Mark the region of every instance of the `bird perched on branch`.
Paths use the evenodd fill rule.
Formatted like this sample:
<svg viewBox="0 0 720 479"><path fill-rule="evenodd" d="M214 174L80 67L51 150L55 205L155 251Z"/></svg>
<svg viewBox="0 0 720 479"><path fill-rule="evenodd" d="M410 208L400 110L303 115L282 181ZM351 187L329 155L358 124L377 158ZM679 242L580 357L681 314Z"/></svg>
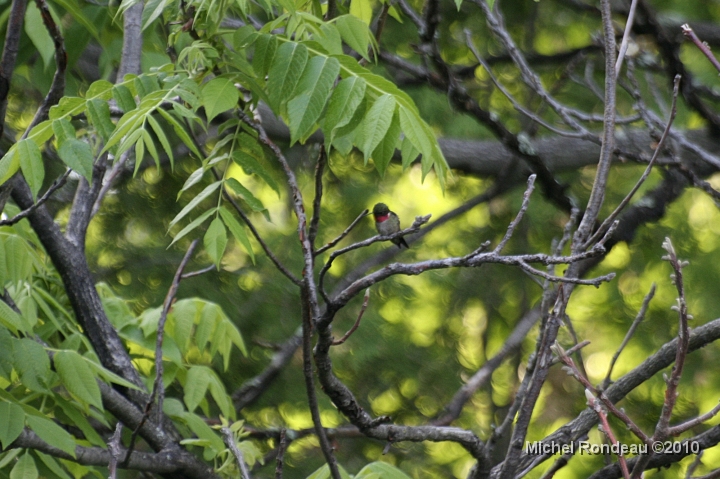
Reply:
<svg viewBox="0 0 720 479"><path fill-rule="evenodd" d="M385 203L377 203L373 209L373 214L375 221L375 225L377 230L380 235L388 236L400 231L400 220L396 213L392 212ZM395 244L402 249L402 246L409 248L408 244L402 236L390 240Z"/></svg>

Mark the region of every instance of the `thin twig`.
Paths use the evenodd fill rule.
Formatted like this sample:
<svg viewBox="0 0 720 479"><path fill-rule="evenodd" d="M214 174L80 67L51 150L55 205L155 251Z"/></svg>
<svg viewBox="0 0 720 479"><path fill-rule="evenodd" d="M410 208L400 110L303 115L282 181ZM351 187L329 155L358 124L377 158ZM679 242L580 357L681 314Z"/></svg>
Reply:
<svg viewBox="0 0 720 479"><path fill-rule="evenodd" d="M316 256L324 252L333 247L348 235L353 228L366 216L369 214L369 210L365 209L354 221L338 236L334 239L315 251Z"/></svg>
<svg viewBox="0 0 720 479"><path fill-rule="evenodd" d="M183 271L190 259L198 243L197 238L190 245L176 272L163 304L163 307L158 321L155 354L155 363L156 375L150 397L150 401L155 401L156 424L162 424L162 411L164 396L163 377L163 354L162 350L164 335L164 329L168 314L173 303L181 280Z"/></svg>
<svg viewBox="0 0 720 479"><path fill-rule="evenodd" d="M341 479L337 463L321 419L316 395L312 365L312 354L311 337L313 328L320 316L317 287L313 274L314 268L314 248L309 238L307 216L305 210L302 193L298 185L297 178L282 151L269 137L263 126L243 112L239 112L241 119L258 133L258 140L271 149L284 171L292 200L292 207L297 219L297 232L304 260L303 277L300 285L302 306L303 324L303 368L308 399L311 414L321 448L333 479Z"/></svg>
<svg viewBox="0 0 720 479"><path fill-rule="evenodd" d="M677 311L679 324L678 335L678 343L675 364L668 379L662 411L656 427L654 438L662 442L668 435L669 423L677 398L677 390L682 374L688 350L689 332L688 321L693 317L689 315L686 301L682 269L687 263L678 259L670 238L666 238L662 246L668 254L662 257L670 263L674 271L672 277L678 293L677 305L672 308Z"/></svg>
<svg viewBox="0 0 720 479"><path fill-rule="evenodd" d="M67 55L62 34L51 14L48 6L45 0L35 0L36 5L40 11L43 22L53 42L55 53L56 70L49 90L35 115L23 134L21 139L25 139L31 130L39 123L47 119L50 108L59 102L65 91L65 76L67 65Z"/></svg>
<svg viewBox="0 0 720 479"><path fill-rule="evenodd" d="M237 446L233 432L227 427L222 427L221 431L225 443L231 451L238 465L242 479L250 479L250 474L246 463L243 456L242 452Z"/></svg>
<svg viewBox="0 0 720 479"><path fill-rule="evenodd" d="M612 22L612 15L610 0L601 0L601 7L603 27L603 37L605 49L605 63L604 122L600 156L594 182L588 201L586 210L575 234L574 252L578 252L585 244L587 238L591 236L592 228L603 204L615 143L616 90L617 84L614 71L615 65L614 61L616 52L614 30Z"/></svg>
<svg viewBox="0 0 720 479"><path fill-rule="evenodd" d="M319 225L321 210L321 203L323 191L323 187L322 178L325 166L327 161L327 157L324 145L321 145L316 167L315 172L315 197L313 203L313 214L310 223L308 233L310 242L314 247Z"/></svg>
<svg viewBox="0 0 720 479"><path fill-rule="evenodd" d="M605 378L602 383L602 389L605 389L610 383L613 370L617 360L638 327L645 317L650 302L654 296L656 289L656 284L653 283L648 293L645 297L639 311L627 332L621 344L613 355Z"/></svg>
<svg viewBox="0 0 720 479"><path fill-rule="evenodd" d="M720 404L719 404L708 412L695 418L682 423L675 426L669 427L668 432L669 437L675 437L685 432L694 427L703 423L716 416L720 411Z"/></svg>
<svg viewBox="0 0 720 479"><path fill-rule="evenodd" d="M194 271L182 274L181 279L182 280L202 275L203 274L210 272L216 269L215 265L210 265L206 267L199 270Z"/></svg>
<svg viewBox="0 0 720 479"><path fill-rule="evenodd" d="M281 263L279 259L275 256L261 236L250 219L242 210L236 201L223 188L223 196L231 205L248 227L255 238L263 249L266 254L280 272L287 277L290 281L299 286L301 282L290 270ZM213 173L217 174L213 169Z"/></svg>
<svg viewBox="0 0 720 479"><path fill-rule="evenodd" d="M355 322L351 328L339 339L333 340L332 344L333 346L340 345L347 341L352 334L357 330L360 324L363 315L368 305L370 296L370 288L367 288L365 294L364 299L362 304L360 312Z"/></svg>
<svg viewBox="0 0 720 479"><path fill-rule="evenodd" d="M585 244L586 247L594 242L599 237L605 233L612 223L627 205L649 175L660 153L669 134L676 115L677 110L676 105L681 77L677 75L675 76L671 110L668 121L651 159L645 170L632 189L610 215L604 220L602 224Z"/></svg>
<svg viewBox="0 0 720 479"><path fill-rule="evenodd" d="M638 1L639 0L633 0L630 7L626 24L617 59L615 66L615 78L617 79L620 73L624 58L626 54L634 21L634 17Z"/></svg>
<svg viewBox="0 0 720 479"><path fill-rule="evenodd" d="M2 57L0 60L0 137L2 137L4 132L5 120L10 85L15 66L19 49L20 40L23 30L25 13L27 9L27 0L13 0L7 22L7 28L5 40L3 47Z"/></svg>
<svg viewBox="0 0 720 479"><path fill-rule="evenodd" d="M55 180L45 193L29 208L25 209L9 219L0 221L0 226L6 226L13 225L32 214L35 210L47 201L52 195L56 191L65 185L67 179L72 170L67 170L62 176Z"/></svg>
<svg viewBox="0 0 720 479"><path fill-rule="evenodd" d="M107 448L110 455L110 459L108 467L109 471L109 479L116 479L116 474L117 466L121 451L121 435L123 427L123 423L119 421L116 424L115 430L107 444Z"/></svg>
<svg viewBox="0 0 720 479"><path fill-rule="evenodd" d="M712 53L709 47L705 42L701 41L690 26L687 23L681 26L683 35L690 39L697 47L708 59L715 68L720 72L720 63L715 57Z"/></svg>
<svg viewBox="0 0 720 479"><path fill-rule="evenodd" d="M651 445L652 439L640 429L640 427L621 410L616 407L605 395L603 391L598 391L589 381L584 375L582 375L572 359L563 349L560 345L556 342L552 349L563 364L565 365L576 380L581 383L590 394L601 402L603 406L624 423L633 434L646 444Z"/></svg>
<svg viewBox="0 0 720 479"><path fill-rule="evenodd" d="M275 479L282 479L283 475L284 455L287 445L286 429L282 428L280 432L280 436L279 440L278 451L276 460Z"/></svg>
<svg viewBox="0 0 720 479"><path fill-rule="evenodd" d="M617 446L618 442L614 435L608 421L606 413L602 408L599 402L587 388L585 391L589 406L594 409L601 421L601 428L612 444ZM630 479L630 473L624 456L622 452L622 448L618 448L618 460L624 479Z"/></svg>
<svg viewBox="0 0 720 479"><path fill-rule="evenodd" d="M103 200L114 184L116 179L117 179L124 168L130 155L130 151L129 150L122 153L120 157L113 165L110 171L106 174L101 188L98 194L92 209L91 216L95 216L99 210Z"/></svg>
<svg viewBox="0 0 720 479"><path fill-rule="evenodd" d="M494 253L500 254L512 236L515 230L525 214L529 205L529 199L534 189L534 185L537 175L533 174L528 177L526 190L523 195L522 205L515 218L508 227L504 236L497 246L494 250Z"/></svg>
<svg viewBox="0 0 720 479"><path fill-rule="evenodd" d="M336 258L348 252L364 247L368 246L376 242L383 241L389 241L418 231L422 225L427 223L432 215L427 215L422 217L418 215L410 227L390 235L377 235L362 241L350 245L344 248L335 251L331 254L326 263L321 270L319 276L318 284L320 293L327 304L332 302L324 289L324 279L327 272L331 267ZM338 238L340 238L348 232L359 221L368 214L366 209Z"/></svg>

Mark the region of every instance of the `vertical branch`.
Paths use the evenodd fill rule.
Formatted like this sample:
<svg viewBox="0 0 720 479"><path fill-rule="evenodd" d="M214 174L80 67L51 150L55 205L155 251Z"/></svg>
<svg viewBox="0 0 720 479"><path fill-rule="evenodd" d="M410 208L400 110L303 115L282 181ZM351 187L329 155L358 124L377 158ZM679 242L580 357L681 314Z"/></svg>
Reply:
<svg viewBox="0 0 720 479"><path fill-rule="evenodd" d="M604 199L608 176L615 144L614 128L615 130L616 104L615 53L616 48L610 0L601 0L601 6L605 52L605 92L604 123L601 150L596 176L585 213L575 235L575 249L579 249L589 236L598 215Z"/></svg>
<svg viewBox="0 0 720 479"><path fill-rule="evenodd" d="M195 248L199 240L194 240L189 247L176 272L163 304L163 308L158 323L156 343L155 357L156 377L153 386L153 390L150 397L150 401L156 400L156 418L155 422L160 426L162 423L162 411L164 396L164 390L162 380L163 371L162 354L162 348L164 336L164 328L167 316L174 301L177 290L182 277L182 273L190 259Z"/></svg>
<svg viewBox="0 0 720 479"><path fill-rule="evenodd" d="M223 427L221 431L225 443L231 451L238 465L240 472L241 479L250 479L250 474L242 452L237 446L234 435L231 429L227 427Z"/></svg>
<svg viewBox="0 0 720 479"><path fill-rule="evenodd" d="M45 0L35 0L37 6L40 11L43 22L53 42L55 51L56 70L49 90L30 124L23 135L24 139L32 128L41 122L47 119L48 114L51 107L59 102L64 93L65 87L65 74L67 66L67 56L62 35L51 14Z"/></svg>
<svg viewBox="0 0 720 479"><path fill-rule="evenodd" d="M9 17L4 47L0 61L0 136L1 138L4 130L4 122L7 105L7 99L9 92L12 77L17 57L20 39L23 28L23 22L25 13L27 6L27 0L13 0Z"/></svg>
<svg viewBox="0 0 720 479"><path fill-rule="evenodd" d="M323 192L323 187L322 178L327 161L327 157L324 145L321 145L316 167L315 172L315 195L313 203L313 215L311 219L308 234L311 245L314 246L318 231L321 211L321 204Z"/></svg>
<svg viewBox="0 0 720 479"><path fill-rule="evenodd" d="M325 430L322 425L315 388L312 366L312 347L311 342L314 325L320 317L317 288L314 277L314 249L309 236L308 225L302 194L298 185L296 177L287 160L280 149L268 136L261 124L257 123L245 113L241 112L241 119L258 132L259 141L269 147L273 152L284 170L292 197L292 206L298 221L297 232L304 260L301 284L301 301L303 325L303 353L305 381L309 405L316 433L333 479L341 479L337 464Z"/></svg>
<svg viewBox="0 0 720 479"><path fill-rule="evenodd" d="M284 427L280 432L280 435L278 448L278 452L276 460L275 479L282 479L283 475L284 455L287 445L286 431Z"/></svg>
<svg viewBox="0 0 720 479"><path fill-rule="evenodd" d="M627 50L632 29L634 21L635 12L637 7L638 0L632 0L623 36L619 50L618 57L615 66L615 79L617 80L619 76L624 58Z"/></svg>
<svg viewBox="0 0 720 479"><path fill-rule="evenodd" d="M130 73L135 74L140 74L141 70L142 32L142 16L144 3L140 1L124 11L124 28L123 45L120 65L117 73L116 82L122 81L125 75Z"/></svg>
<svg viewBox="0 0 720 479"><path fill-rule="evenodd" d="M677 305L672 307L678 314L678 342L675 363L668 381L662 411L655 432L656 439L661 441L666 438L670 420L678 395L677 390L682 374L689 345L689 333L688 320L693 318L689 315L686 301L682 269L687 263L678 259L674 248L669 238L666 238L663 247L669 254L662 258L669 261L674 271L672 277L678 293Z"/></svg>

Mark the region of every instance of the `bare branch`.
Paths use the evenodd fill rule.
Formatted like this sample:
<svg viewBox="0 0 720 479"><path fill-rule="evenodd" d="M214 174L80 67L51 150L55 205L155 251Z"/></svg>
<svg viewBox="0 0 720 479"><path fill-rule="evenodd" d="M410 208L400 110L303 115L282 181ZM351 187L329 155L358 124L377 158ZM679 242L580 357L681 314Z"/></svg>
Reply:
<svg viewBox="0 0 720 479"><path fill-rule="evenodd" d="M575 234L574 247L576 253L585 243L587 238L591 235L591 231L603 204L609 171L615 144L616 89L615 68L615 55L616 49L610 0L601 0L601 8L603 24L603 37L605 49L605 62L604 123L600 156L595 178L586 210Z"/></svg>
<svg viewBox="0 0 720 479"><path fill-rule="evenodd" d="M190 245L176 272L163 304L163 307L158 321L155 354L155 364L156 374L151 395L151 400L155 399L156 419L157 424L161 424L162 418L163 402L165 394L163 383L163 354L162 350L164 335L164 327L169 312L175 300L175 296L181 280L183 271L187 265L199 241L195 239Z"/></svg>
<svg viewBox="0 0 720 479"><path fill-rule="evenodd" d="M222 427L221 431L225 443L231 451L235 459L237 464L240 471L240 475L242 479L250 479L250 474L246 463L243 456L242 452L237 446L233 432L227 427Z"/></svg>
<svg viewBox="0 0 720 479"><path fill-rule="evenodd" d="M334 239L315 251L316 256L324 252L333 247L348 235L353 228L365 217L369 214L369 209L365 209L354 221L338 236Z"/></svg>
<svg viewBox="0 0 720 479"><path fill-rule="evenodd" d="M339 339L333 340L332 345L334 346L343 344L358 328L363 315L368 305L369 300L370 296L370 288L368 288L365 293L364 299L361 308L360 312L355 322L351 328Z"/></svg>
<svg viewBox="0 0 720 479"><path fill-rule="evenodd" d="M529 205L530 196L533 192L536 175L534 174L527 179L527 188L523 195L522 205L515 218L509 225L503 238L492 252L500 254L512 236L515 230L525 214Z"/></svg>
<svg viewBox="0 0 720 479"><path fill-rule="evenodd" d="M656 285L654 282L651 286L650 290L644 299L641 307L633 322L627 332L621 344L615 353L612 358L605 378L602 383L602 389L606 388L610 383L613 370L617 360L624 349L632 337L637 328L645 317L650 302L654 296L656 289Z"/></svg>
<svg viewBox="0 0 720 479"><path fill-rule="evenodd" d="M311 219L308 233L310 242L314 247L319 225L323 190L322 178L327 158L324 145L321 144L315 172L315 197L313 203L313 215Z"/></svg>
<svg viewBox="0 0 720 479"><path fill-rule="evenodd" d="M720 63L715 57L712 53L708 45L704 41L703 43L690 26L690 25L686 23L681 26L683 35L690 39L696 46L708 59L713 66L720 72Z"/></svg>
<svg viewBox="0 0 720 479"><path fill-rule="evenodd" d="M123 38L123 46L121 56L120 66L117 73L117 82L122 82L126 74L134 74L139 75L141 72L141 60L143 39L142 36L142 16L144 7L144 3L140 1L125 10L123 22L124 33Z"/></svg>
<svg viewBox="0 0 720 479"><path fill-rule="evenodd" d="M618 57L615 66L615 79L618 79L627 50L634 21L634 18L638 0L632 0L627 19L623 36L619 50Z"/></svg>
<svg viewBox="0 0 720 479"><path fill-rule="evenodd" d="M45 193L31 206L25 209L14 216L6 220L0 220L0 226L8 226L13 225L32 214L35 210L41 206L60 188L65 185L67 179L71 172L71 170L67 170L62 176L55 180Z"/></svg>

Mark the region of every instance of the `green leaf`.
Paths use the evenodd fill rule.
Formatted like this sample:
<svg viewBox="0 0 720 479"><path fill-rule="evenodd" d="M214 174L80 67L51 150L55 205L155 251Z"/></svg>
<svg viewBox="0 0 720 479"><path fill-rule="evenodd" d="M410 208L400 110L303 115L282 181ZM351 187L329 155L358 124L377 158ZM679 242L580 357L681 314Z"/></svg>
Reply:
<svg viewBox="0 0 720 479"><path fill-rule="evenodd" d="M43 440L49 444L58 448L75 457L75 453L76 443L73 436L52 421L43 417L27 415L26 420L29 427Z"/></svg>
<svg viewBox="0 0 720 479"><path fill-rule="evenodd" d="M169 159L171 166L172 170L174 166L174 158L171 146L165 133L160 125L156 119L152 115L148 115L147 119L165 152Z"/></svg>
<svg viewBox="0 0 720 479"><path fill-rule="evenodd" d="M369 464L362 468L355 477L355 479L359 479L375 477L379 477L385 479L410 479L409 476L399 469L387 463L377 461Z"/></svg>
<svg viewBox="0 0 720 479"><path fill-rule="evenodd" d="M352 14L348 14L337 17L335 21L344 42L364 58L369 61L368 51L370 40L370 31L367 23ZM352 3L357 1L366 2L369 0L353 0Z"/></svg>
<svg viewBox="0 0 720 479"><path fill-rule="evenodd" d="M101 153L107 151L121 141L131 131L135 132L138 127L143 124L147 111L138 111L137 109L124 114L118 122L115 129L109 139L105 140L105 145Z"/></svg>
<svg viewBox="0 0 720 479"><path fill-rule="evenodd" d="M112 94L113 84L108 81L104 80L97 80L91 84L87 91L86 96L88 101L96 99L106 101L110 100L112 98Z"/></svg>
<svg viewBox="0 0 720 479"><path fill-rule="evenodd" d="M218 323L222 318L222 310L216 303L205 302L202 310L200 320L196 329L195 338L196 345L200 351L203 351L209 340L216 328Z"/></svg>
<svg viewBox="0 0 720 479"><path fill-rule="evenodd" d="M229 399L227 393L223 384L213 370L209 370L209 375L210 379L209 384L209 388L211 395L218 406L223 416L227 418L235 418L235 412Z"/></svg>
<svg viewBox="0 0 720 479"><path fill-rule="evenodd" d="M420 119L407 110L401 108L399 111L400 123L406 139L413 145L415 149L419 151L424 157L430 157L432 154L432 138L427 137L427 133Z"/></svg>
<svg viewBox="0 0 720 479"><path fill-rule="evenodd" d="M288 42L280 46L276 53L269 71L268 78L268 90L271 94L270 98L273 103L271 106L279 112L282 106L290 99L292 94L295 89L306 64L308 56L307 48L304 45L292 42Z"/></svg>
<svg viewBox="0 0 720 479"><path fill-rule="evenodd" d="M205 396L207 390L209 385L212 372L210 369L204 366L196 366L191 367L188 372L184 388L184 401L189 412L193 412Z"/></svg>
<svg viewBox="0 0 720 479"><path fill-rule="evenodd" d="M310 475L306 479L328 479L331 477L329 469L329 465L325 464ZM338 463L338 468L342 479L350 479L350 477L346 471Z"/></svg>
<svg viewBox="0 0 720 479"><path fill-rule="evenodd" d="M288 104L289 125L291 133L291 145L299 140L303 143L316 128L316 124L324 108L332 87L340 70L339 62L334 58L318 56L312 58L307 64L297 87L298 96L292 99Z"/></svg>
<svg viewBox="0 0 720 479"><path fill-rule="evenodd" d="M401 131L397 113L395 113L385 136L375 149L373 152L372 157L376 168L382 176L394 155Z"/></svg>
<svg viewBox="0 0 720 479"><path fill-rule="evenodd" d="M364 123L362 127L362 137L363 141L360 147L364 154L366 162L378 145L386 135L391 124L394 114L396 106L396 102L393 96L389 94L386 94L377 99L366 115Z"/></svg>
<svg viewBox="0 0 720 479"><path fill-rule="evenodd" d="M79 403L67 401L61 396L55 395L54 400L71 422L81 430L87 440L93 445L105 448L107 444L92 426L88 420L79 409Z"/></svg>
<svg viewBox="0 0 720 479"><path fill-rule="evenodd" d="M209 185L186 205L175 217L169 224L169 228L171 228L204 200L220 187L223 181L217 181Z"/></svg>
<svg viewBox="0 0 720 479"><path fill-rule="evenodd" d="M204 237L203 243L206 251L218 269L227 244L227 233L224 225L222 221L218 216L211 223Z"/></svg>
<svg viewBox="0 0 720 479"><path fill-rule="evenodd" d="M183 354L187 352L187 350L193 327L199 314L198 307L195 299L184 299L176 302L173 306L170 315L174 323L173 336L178 347Z"/></svg>
<svg viewBox="0 0 720 479"><path fill-rule="evenodd" d="M29 3L26 10L24 20L24 28L25 32L35 47L42 58L45 68L49 67L53 62L55 50L53 42L43 22L41 13L35 3Z"/></svg>
<svg viewBox="0 0 720 479"><path fill-rule="evenodd" d="M244 149L238 149L233 152L232 158L235 163L242 167L247 175L255 174L266 182L278 195L280 198L280 190L278 185L270 174L262 166L255 155L256 152L251 153Z"/></svg>
<svg viewBox="0 0 720 479"><path fill-rule="evenodd" d="M27 332L27 327L21 316L19 315L3 301L0 301L0 323L11 330L15 333L19 331Z"/></svg>
<svg viewBox="0 0 720 479"><path fill-rule="evenodd" d="M274 35L265 34L258 36L256 41L252 63L254 70L259 78L264 78L267 74L273 61L276 51L277 51L278 41Z"/></svg>
<svg viewBox="0 0 720 479"><path fill-rule="evenodd" d="M57 139L58 144L61 145L69 139L76 139L76 131L70 121L66 117L61 119L55 120L52 121L52 129L54 134Z"/></svg>
<svg viewBox="0 0 720 479"><path fill-rule="evenodd" d="M54 355L54 362L56 370L67 390L76 397L82 401L95 407L100 410L103 410L100 390L95 376L85 360L76 351L60 351Z"/></svg>
<svg viewBox="0 0 720 479"><path fill-rule="evenodd" d="M0 444L3 449L7 449L12 442L20 435L24 427L25 419L25 414L22 408L16 404L7 402L0 402Z"/></svg>
<svg viewBox="0 0 720 479"><path fill-rule="evenodd" d="M48 356L43 346L28 338L19 339L13 340L13 350L14 368L19 374L23 385L29 389L36 392L47 392L46 382L50 371L50 364Z"/></svg>
<svg viewBox="0 0 720 479"><path fill-rule="evenodd" d="M35 453L37 456L50 471L54 474L56 479L73 479L61 466L56 459L51 456L42 453L36 450Z"/></svg>
<svg viewBox="0 0 720 479"><path fill-rule="evenodd" d="M205 109L208 123L219 114L223 112L231 109L237 106L239 98L239 93L233 82L229 79L225 78L215 78L209 82L203 87L201 96L203 105Z"/></svg>
<svg viewBox="0 0 720 479"><path fill-rule="evenodd" d="M110 110L107 102L99 99L87 100L87 112L90 123L94 126L98 133L106 143L112 135L115 127L110 118Z"/></svg>
<svg viewBox="0 0 720 479"><path fill-rule="evenodd" d="M88 364L95 372L98 376L102 377L105 381L113 383L123 387L139 391L140 389L138 386L125 379L103 367L102 365L98 364L93 361L88 360Z"/></svg>
<svg viewBox="0 0 720 479"><path fill-rule="evenodd" d="M217 210L213 208L204 213L194 220L179 232L173 239L173 240L168 247L173 245L176 242L199 226L201 224Z"/></svg>
<svg viewBox="0 0 720 479"><path fill-rule="evenodd" d="M86 178L89 183L92 181L93 163L93 154L90 145L84 141L73 138L63 142L58 151L59 158L69 167Z"/></svg>
<svg viewBox="0 0 720 479"><path fill-rule="evenodd" d="M60 6L65 10L79 23L100 43L101 41L96 25L84 13L75 0L53 0L53 2Z"/></svg>
<svg viewBox="0 0 720 479"><path fill-rule="evenodd" d="M0 186L6 182L17 172L20 167L20 165L16 151L14 145L0 160Z"/></svg>
<svg viewBox="0 0 720 479"><path fill-rule="evenodd" d="M42 186L45 172L41 153L39 148L35 142L29 139L20 140L16 145L16 149L19 162L24 176L31 190L33 197L36 198L39 191Z"/></svg>
<svg viewBox="0 0 720 479"><path fill-rule="evenodd" d="M406 135L403 139L401 148L402 164L403 169L406 169L408 167L416 160L420 153L417 149L408 138Z"/></svg>
<svg viewBox="0 0 720 479"><path fill-rule="evenodd" d="M201 439L207 441L216 454L225 449L224 441L207 425L203 419L192 413L186 412L181 416L183 421L187 424L191 431Z"/></svg>
<svg viewBox="0 0 720 479"><path fill-rule="evenodd" d="M259 36L255 28L251 25L246 25L237 29L236 29L233 35L233 46L236 51L242 50L252 44Z"/></svg>
<svg viewBox="0 0 720 479"><path fill-rule="evenodd" d="M8 329L0 326L0 377L10 381L13 367L12 354L12 338ZM2 447L2 442L0 438L0 447Z"/></svg>
<svg viewBox="0 0 720 479"><path fill-rule="evenodd" d="M370 25L372 18L372 3L368 0L351 0L350 5L349 13L355 17L361 20L368 26Z"/></svg>
<svg viewBox="0 0 720 479"><path fill-rule="evenodd" d="M188 134L183 126L168 112L161 108L157 110L171 125L175 133L180 139L197 157L202 158L203 156L199 151L189 135Z"/></svg>
<svg viewBox="0 0 720 479"><path fill-rule="evenodd" d="M37 479L39 475L34 460L28 451L17 461L10 473L9 478L12 479Z"/></svg>
<svg viewBox="0 0 720 479"><path fill-rule="evenodd" d="M226 226L235 238L244 248L246 250L252 261L255 265L255 258L252 246L243 226L236 220L230 211L223 207L220 207L219 212L221 217Z"/></svg>
<svg viewBox="0 0 720 479"><path fill-rule="evenodd" d="M242 199L255 211L261 212L266 210L261 201L255 197L255 196L234 178L231 177L226 180L225 184L230 187L231 191L233 192Z"/></svg>
<svg viewBox="0 0 720 479"><path fill-rule="evenodd" d="M32 273L32 253L29 249L27 242L23 238L13 235L4 239L5 265L6 280L15 281L27 280Z"/></svg>
<svg viewBox="0 0 720 479"><path fill-rule="evenodd" d="M132 94L130 90L125 85L119 84L114 86L112 91L112 95L116 102L118 106L122 111L126 113L136 108L136 104Z"/></svg>
<svg viewBox="0 0 720 479"><path fill-rule="evenodd" d="M143 31L149 27L157 18L161 16L163 12L168 6L169 0L149 0L143 9L142 20L142 29Z"/></svg>
<svg viewBox="0 0 720 479"><path fill-rule="evenodd" d="M365 95L366 85L365 81L361 78L353 76L340 81L329 100L324 122L324 127L326 134L326 149L331 144L338 129L348 124L352 119L356 111L361 104Z"/></svg>
<svg viewBox="0 0 720 479"><path fill-rule="evenodd" d="M86 99L78 97L62 97L57 105L52 106L49 112L49 119L52 120L76 115L84 111Z"/></svg>
<svg viewBox="0 0 720 479"><path fill-rule="evenodd" d="M321 35L315 35L314 39L331 55L343 55L342 44L342 39L338 29L333 23L327 23L322 25L320 29Z"/></svg>

